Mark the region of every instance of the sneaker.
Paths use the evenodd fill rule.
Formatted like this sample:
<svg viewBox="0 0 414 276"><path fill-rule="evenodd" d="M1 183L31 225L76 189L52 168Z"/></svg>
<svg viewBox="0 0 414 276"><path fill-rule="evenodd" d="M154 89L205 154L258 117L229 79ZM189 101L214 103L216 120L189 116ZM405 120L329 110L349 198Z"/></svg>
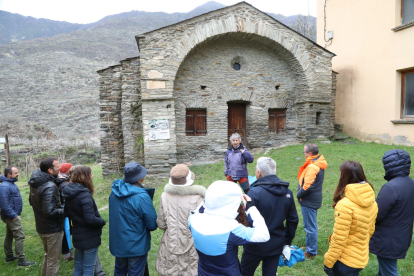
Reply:
<svg viewBox="0 0 414 276"><path fill-rule="evenodd" d="M71 261L75 259L74 255L72 252L64 255L63 256L63 261L66 262Z"/></svg>
<svg viewBox="0 0 414 276"><path fill-rule="evenodd" d="M17 257L13 255L14 256L6 257L5 259L5 263L8 263L18 259Z"/></svg>
<svg viewBox="0 0 414 276"><path fill-rule="evenodd" d="M19 261L18 263L18 267L28 267L36 264L36 262L32 262L27 260L22 260L24 261Z"/></svg>

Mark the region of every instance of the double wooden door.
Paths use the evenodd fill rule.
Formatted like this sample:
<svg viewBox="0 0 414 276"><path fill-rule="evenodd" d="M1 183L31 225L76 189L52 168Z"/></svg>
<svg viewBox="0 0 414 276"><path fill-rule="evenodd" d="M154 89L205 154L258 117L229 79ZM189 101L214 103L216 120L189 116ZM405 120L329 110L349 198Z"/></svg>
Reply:
<svg viewBox="0 0 414 276"><path fill-rule="evenodd" d="M242 139L243 144L246 145L246 138L245 140L246 134L246 104L244 103L228 103L228 139L235 132L239 133ZM229 140L229 144L230 146L230 142Z"/></svg>

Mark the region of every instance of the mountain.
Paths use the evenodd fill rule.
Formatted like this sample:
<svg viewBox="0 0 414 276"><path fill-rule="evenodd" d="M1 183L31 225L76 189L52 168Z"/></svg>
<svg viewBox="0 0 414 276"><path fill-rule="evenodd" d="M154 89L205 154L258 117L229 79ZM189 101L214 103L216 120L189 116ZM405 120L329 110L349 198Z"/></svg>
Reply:
<svg viewBox="0 0 414 276"><path fill-rule="evenodd" d="M32 18L0 11L0 35L1 41L20 40L0 46L0 138L8 129L7 125L21 125L28 129L32 126L43 129L50 130L55 135L69 138L81 135L86 137L92 135L97 135L99 128L99 87L97 70L116 64L121 60L139 55L135 39L135 35L178 22L225 6L213 1L198 7L187 13L173 13L133 11L107 16L97 22L89 24L75 24L64 22ZM288 26L295 16L286 17L282 15L269 14ZM28 134L23 130L18 135L23 138ZM11 18L10 22L5 18Z"/></svg>

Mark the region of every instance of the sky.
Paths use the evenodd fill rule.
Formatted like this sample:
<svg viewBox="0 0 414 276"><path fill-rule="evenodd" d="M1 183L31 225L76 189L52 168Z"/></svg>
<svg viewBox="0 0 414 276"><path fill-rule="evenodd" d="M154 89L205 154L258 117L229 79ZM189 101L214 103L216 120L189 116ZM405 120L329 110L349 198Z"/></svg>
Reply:
<svg viewBox="0 0 414 276"><path fill-rule="evenodd" d="M117 14L134 10L153 12L159 11L169 13L179 12L183 13L188 12L210 0L0 0L0 10L27 16L31 16L37 18L44 18L54 20L85 24L95 22L108 15ZM247 0L246 2L265 12L285 15L286 16L299 14L316 16L316 0ZM226 5L233 5L243 0L216 0L216 2Z"/></svg>

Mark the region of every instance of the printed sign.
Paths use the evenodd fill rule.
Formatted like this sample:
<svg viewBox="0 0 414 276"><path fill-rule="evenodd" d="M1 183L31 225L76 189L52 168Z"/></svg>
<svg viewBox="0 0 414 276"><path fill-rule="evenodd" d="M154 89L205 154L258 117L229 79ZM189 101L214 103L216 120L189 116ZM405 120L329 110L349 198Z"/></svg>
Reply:
<svg viewBox="0 0 414 276"><path fill-rule="evenodd" d="M150 140L170 139L169 123L169 119L158 119L156 120L149 120L149 135Z"/></svg>

